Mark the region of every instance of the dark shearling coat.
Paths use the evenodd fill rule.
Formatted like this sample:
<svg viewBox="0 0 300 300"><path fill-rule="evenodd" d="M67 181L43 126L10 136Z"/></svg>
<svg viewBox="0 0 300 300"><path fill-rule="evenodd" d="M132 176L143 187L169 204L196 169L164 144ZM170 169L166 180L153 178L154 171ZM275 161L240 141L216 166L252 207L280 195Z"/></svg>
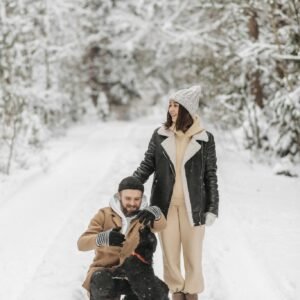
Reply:
<svg viewBox="0 0 300 300"><path fill-rule="evenodd" d="M183 184L185 200L189 218L191 224L195 226L205 223L205 213L210 212L218 216L219 193L218 192L216 155L214 137L210 132L204 130L199 133L193 135L187 147L184 159L183 174L184 172ZM140 165L133 174L144 183L153 172L154 174L153 185L152 185L150 201L151 205L155 205L160 207L166 218L170 204L175 180L175 161L176 151L174 131L167 129L162 126L154 131L144 158Z"/></svg>

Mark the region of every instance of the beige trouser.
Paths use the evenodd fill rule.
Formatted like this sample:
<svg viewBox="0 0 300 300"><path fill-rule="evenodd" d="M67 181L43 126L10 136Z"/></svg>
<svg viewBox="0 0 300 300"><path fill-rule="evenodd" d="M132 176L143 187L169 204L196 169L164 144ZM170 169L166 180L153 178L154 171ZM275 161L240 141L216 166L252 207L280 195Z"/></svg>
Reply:
<svg viewBox="0 0 300 300"><path fill-rule="evenodd" d="M191 294L203 292L204 288L204 281L202 271L202 247L205 230L205 225L193 227L189 222L186 208L184 204L178 205L171 205L168 212L166 229L159 233L159 237L163 253L164 275L164 279L169 288L172 293L177 292L191 293ZM181 245L183 251L185 274L185 279L182 275L180 265Z"/></svg>

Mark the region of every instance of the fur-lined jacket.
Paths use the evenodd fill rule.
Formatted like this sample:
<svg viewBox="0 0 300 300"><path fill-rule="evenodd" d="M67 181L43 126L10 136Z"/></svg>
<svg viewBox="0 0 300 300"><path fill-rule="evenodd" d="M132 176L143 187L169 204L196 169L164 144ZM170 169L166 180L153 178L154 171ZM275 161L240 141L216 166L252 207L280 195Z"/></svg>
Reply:
<svg viewBox="0 0 300 300"><path fill-rule="evenodd" d="M217 172L215 144L213 135L200 126L199 117L196 117L190 131L189 141L184 154L181 167L180 178L183 189L184 199L190 222L192 226L197 226L201 224L205 224L205 213L210 212L218 216L219 192L218 194ZM174 130L166 128L163 126L154 131L144 158L140 165L133 174L143 183L154 173L150 203L159 207L167 218L168 209L169 209L176 177L176 138Z"/></svg>

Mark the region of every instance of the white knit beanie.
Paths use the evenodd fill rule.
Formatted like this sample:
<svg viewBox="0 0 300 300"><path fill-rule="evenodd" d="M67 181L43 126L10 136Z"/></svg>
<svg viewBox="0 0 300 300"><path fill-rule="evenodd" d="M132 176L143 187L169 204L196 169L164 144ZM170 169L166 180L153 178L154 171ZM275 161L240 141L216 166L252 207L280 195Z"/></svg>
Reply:
<svg viewBox="0 0 300 300"><path fill-rule="evenodd" d="M189 112L191 116L195 116L197 112L199 105L199 101L201 94L202 91L201 86L197 85L199 86L193 86L189 88L179 90L169 96L169 101L173 100L181 105Z"/></svg>

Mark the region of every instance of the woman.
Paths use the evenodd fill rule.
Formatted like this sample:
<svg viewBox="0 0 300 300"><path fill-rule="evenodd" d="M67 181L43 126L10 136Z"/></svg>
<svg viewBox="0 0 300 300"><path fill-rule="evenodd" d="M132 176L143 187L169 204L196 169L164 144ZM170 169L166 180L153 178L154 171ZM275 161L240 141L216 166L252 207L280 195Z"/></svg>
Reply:
<svg viewBox="0 0 300 300"><path fill-rule="evenodd" d="M164 279L172 293L172 300L191 300L198 299L198 294L204 290L204 282L202 272L202 246L204 235L205 225L211 225L218 215L219 196L218 192L215 144L213 135L201 127L196 111L198 109L201 90L198 85L187 89L180 90L169 97L169 105L166 122L159 128L154 131L143 161L133 175L140 179L144 183L153 172L154 176L150 200L151 204L159 207L167 218L167 228L159 235L163 253L164 273ZM180 263L181 246L183 250L185 277L181 274Z"/></svg>

